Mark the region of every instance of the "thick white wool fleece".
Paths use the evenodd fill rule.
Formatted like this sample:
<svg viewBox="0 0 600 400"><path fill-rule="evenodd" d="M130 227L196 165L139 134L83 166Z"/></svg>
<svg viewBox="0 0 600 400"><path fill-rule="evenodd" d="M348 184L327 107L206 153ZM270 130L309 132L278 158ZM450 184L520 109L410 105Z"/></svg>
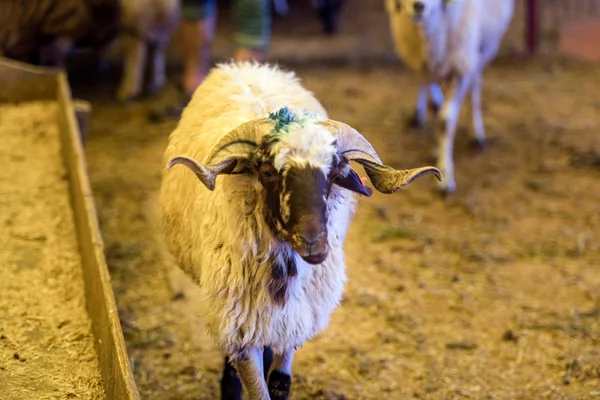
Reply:
<svg viewBox="0 0 600 400"><path fill-rule="evenodd" d="M348 226L355 210L355 196L345 189L334 187L328 203L329 217L328 223L330 255L321 265L310 265L295 255L298 273L289 283L287 300L283 307L274 303L267 289L272 270L266 261L271 255L279 256L280 246L263 220L264 191L256 178L242 175L222 175L217 178L215 190L211 192L186 168L174 168L163 172L161 202L166 240L181 267L194 278L203 295L203 301L198 304L198 310L203 314L208 330L228 355L248 346L271 346L276 353L302 345L328 324L329 315L339 303L346 279L343 246ZM183 114L179 125L170 136L164 159L165 166L172 157L184 154L204 162L216 142L239 124L267 116L285 106L294 111L309 111L324 119L328 115L311 93L303 88L293 73L284 72L275 67L250 63L220 65L212 71L196 92ZM288 161L295 157L311 163L325 163L331 155L325 150L315 151L315 144L327 150L332 137L313 126L306 126L303 137L293 128L288 139Z"/></svg>

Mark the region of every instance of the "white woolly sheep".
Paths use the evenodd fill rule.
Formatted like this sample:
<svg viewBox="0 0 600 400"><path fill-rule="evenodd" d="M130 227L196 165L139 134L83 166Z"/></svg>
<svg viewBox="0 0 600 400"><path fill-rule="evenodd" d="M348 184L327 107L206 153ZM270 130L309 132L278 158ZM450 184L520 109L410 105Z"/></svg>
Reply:
<svg viewBox="0 0 600 400"><path fill-rule="evenodd" d="M352 191L369 197L372 192L349 166L350 161L356 161L364 167L374 187L382 193L393 193L420 176L431 173L442 179L437 168L427 167L409 170L396 170L382 164L374 149L362 135L348 125L328 119L326 111L310 92L303 88L293 73L272 66L251 63L217 65L195 92L177 127L170 136L166 151L160 198L166 242L178 263L198 284L203 300L198 306L209 332L234 365L246 389L253 400L287 399L291 382L291 368L294 351L326 327L330 314L340 302L346 278L343 245L356 202ZM266 383L268 368L263 366L263 348L272 348L275 358ZM190 168L171 168L181 163Z"/></svg>
<svg viewBox="0 0 600 400"><path fill-rule="evenodd" d="M120 0L123 45L124 49L124 72L118 92L119 99L123 101L134 99L142 93L144 86L144 74L147 64L148 52L151 52L151 75L148 89L151 92L161 88L166 82L165 68L166 64L166 52L172 34L178 24L180 15L180 0Z"/></svg>
<svg viewBox="0 0 600 400"><path fill-rule="evenodd" d="M414 122L418 125L423 125L426 119L428 102L428 92L431 92L433 110L438 112L442 123L438 151L438 167L444 175L444 181L439 184L443 193L453 193L456 188L454 173L453 151L454 141L461 105L467 93L471 91L471 110L474 134L480 146L485 146L485 133L481 108L482 73L484 68L495 56L512 18L515 0L386 0L386 6L397 53L407 66L419 75L421 86L419 92ZM438 84L450 82L450 88L446 102Z"/></svg>

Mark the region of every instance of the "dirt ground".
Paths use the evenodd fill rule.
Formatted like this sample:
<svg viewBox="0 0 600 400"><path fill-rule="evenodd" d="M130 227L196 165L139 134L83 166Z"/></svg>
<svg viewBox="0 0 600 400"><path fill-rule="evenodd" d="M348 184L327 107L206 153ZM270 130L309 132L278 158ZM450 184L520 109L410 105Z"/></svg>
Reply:
<svg viewBox="0 0 600 400"><path fill-rule="evenodd" d="M0 170L0 395L3 400L46 399L77 399L94 400L104 398L103 388L90 321L85 309L84 283L65 171L61 161L59 132L57 122L58 103L39 101L16 105L0 104L0 157L3 161Z"/></svg>
<svg viewBox="0 0 600 400"><path fill-rule="evenodd" d="M346 244L349 280L343 302L334 313L328 329L298 352L294 364L293 399L588 399L600 397L600 139L600 67L534 63L497 65L487 70L484 91L484 114L490 145L483 151L472 148L466 131L459 134L456 146L457 195L444 200L437 195L433 179L422 179L400 193L362 198ZM146 102L123 107L112 100L114 88L106 81L96 86L74 84L75 94L92 100L94 108L86 151L112 278L135 376L143 399L217 399L222 360L201 328L201 317L194 314L195 289L173 267L157 229L156 193L159 186L162 152L174 123L148 124L145 118ZM357 68L303 67L297 70L306 86L315 92L334 118L355 126L371 141L385 163L397 167L416 167L432 162L435 134L403 128L406 114L412 109L417 89L410 76L398 67Z"/></svg>

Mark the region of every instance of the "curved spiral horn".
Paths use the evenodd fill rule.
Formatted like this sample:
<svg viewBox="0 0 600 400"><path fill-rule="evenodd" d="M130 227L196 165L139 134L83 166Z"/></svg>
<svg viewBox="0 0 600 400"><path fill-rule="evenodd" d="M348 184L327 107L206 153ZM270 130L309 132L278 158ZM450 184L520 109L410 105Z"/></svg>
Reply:
<svg viewBox="0 0 600 400"><path fill-rule="evenodd" d="M220 174L234 174L243 172L248 165L254 149L258 146L257 142L263 135L265 131L272 128L273 122L268 119L259 119L244 123L233 129L218 142L213 148L207 158L206 164L202 164L193 158L183 155L175 157L169 161L167 168L170 169L177 164L181 164L187 166L210 191L214 190L216 178Z"/></svg>
<svg viewBox="0 0 600 400"><path fill-rule="evenodd" d="M382 163L373 147L358 131L346 124L337 121L329 120L317 122L326 128L337 138L339 151L344 157L350 161L355 161L359 163L363 166L373 185L378 191L388 194L393 193L406 186L418 178L425 175L432 174L441 182L442 174L437 168L431 166L405 170L397 170Z"/></svg>
<svg viewBox="0 0 600 400"><path fill-rule="evenodd" d="M258 142L265 132L273 128L274 122L270 119L266 118L262 118L243 123L235 128L219 140L212 149L206 160L207 163L214 163L230 157L240 157L247 156L258 146Z"/></svg>

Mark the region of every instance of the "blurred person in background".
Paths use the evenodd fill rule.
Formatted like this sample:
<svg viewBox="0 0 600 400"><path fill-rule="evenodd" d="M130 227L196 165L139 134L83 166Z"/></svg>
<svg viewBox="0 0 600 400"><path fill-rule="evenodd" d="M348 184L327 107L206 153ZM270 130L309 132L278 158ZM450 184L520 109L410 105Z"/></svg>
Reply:
<svg viewBox="0 0 600 400"><path fill-rule="evenodd" d="M211 49L216 30L217 14L217 0L181 0L181 39L183 63L183 71L181 79L181 89L178 98L175 102L159 108L151 113L150 118L158 121L168 118L178 118L197 87L201 84L210 69ZM233 0L233 15L235 30L233 38L235 46L233 57L236 61L264 61L270 43L271 35L271 15L270 0Z"/></svg>

